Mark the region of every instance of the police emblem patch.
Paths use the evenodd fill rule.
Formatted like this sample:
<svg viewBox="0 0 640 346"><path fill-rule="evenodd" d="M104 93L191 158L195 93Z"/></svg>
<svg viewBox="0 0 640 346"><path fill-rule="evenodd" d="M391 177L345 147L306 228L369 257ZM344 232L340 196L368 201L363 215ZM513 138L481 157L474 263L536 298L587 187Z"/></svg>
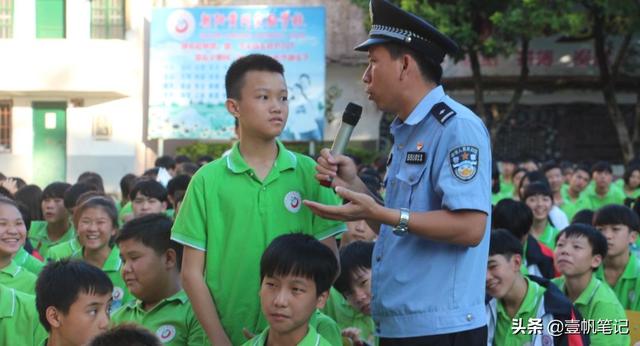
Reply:
<svg viewBox="0 0 640 346"><path fill-rule="evenodd" d="M453 175L458 179L464 182L467 182L473 179L476 175L478 169L479 157L479 151L477 147L471 146L460 146L453 149L449 152L449 161Z"/></svg>
<svg viewBox="0 0 640 346"><path fill-rule="evenodd" d="M160 327L159 327L156 332L156 336L159 338L162 343L167 343L174 339L176 335L176 330L174 326L170 325L164 325Z"/></svg>

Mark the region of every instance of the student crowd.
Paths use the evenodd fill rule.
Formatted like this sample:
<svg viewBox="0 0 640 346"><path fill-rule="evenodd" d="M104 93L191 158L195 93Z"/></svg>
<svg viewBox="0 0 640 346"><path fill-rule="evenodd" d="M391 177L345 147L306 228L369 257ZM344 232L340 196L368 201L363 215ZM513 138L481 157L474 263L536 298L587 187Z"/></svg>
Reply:
<svg viewBox="0 0 640 346"><path fill-rule="evenodd" d="M370 315L372 255L376 234L364 220L343 223L320 218L302 205L303 199L338 205L342 203L332 190L317 184L314 159L290 151L277 139L287 119L286 88L281 65L269 57L252 54L233 63L226 75L227 109L238 120L240 139L225 156L201 166L184 158L160 157L154 168L137 177L129 173L120 180L121 199L117 201L105 194L101 175L91 172L82 173L74 185L56 181L43 188L1 175L0 202L0 345L243 345L377 345L376 328ZM640 311L639 215L640 166L630 165L621 180L612 183L612 167L603 161L591 166L546 164L540 169L530 160L519 163L504 161L494 168L492 227L486 282L489 345L629 345L627 311ZM384 197L384 163L375 167L361 166L359 174L373 194ZM553 333L551 325L560 321L561 333Z"/></svg>

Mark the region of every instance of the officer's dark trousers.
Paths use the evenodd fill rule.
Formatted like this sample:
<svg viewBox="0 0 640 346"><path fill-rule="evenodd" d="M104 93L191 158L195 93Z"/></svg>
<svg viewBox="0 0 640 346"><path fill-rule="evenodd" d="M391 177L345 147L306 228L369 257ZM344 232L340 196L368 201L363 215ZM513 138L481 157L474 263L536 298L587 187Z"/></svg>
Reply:
<svg viewBox="0 0 640 346"><path fill-rule="evenodd" d="M379 346L486 346L487 342L487 326L475 329L456 333L428 336L405 338L380 338Z"/></svg>

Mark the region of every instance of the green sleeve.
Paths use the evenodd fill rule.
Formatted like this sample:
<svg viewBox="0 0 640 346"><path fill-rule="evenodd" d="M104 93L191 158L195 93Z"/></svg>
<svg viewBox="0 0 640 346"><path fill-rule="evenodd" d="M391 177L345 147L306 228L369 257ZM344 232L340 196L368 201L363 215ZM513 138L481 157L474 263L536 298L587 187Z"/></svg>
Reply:
<svg viewBox="0 0 640 346"><path fill-rule="evenodd" d="M317 311L315 322L313 326L319 334L333 345L342 345L342 339L341 332L336 322L329 317Z"/></svg>
<svg viewBox="0 0 640 346"><path fill-rule="evenodd" d="M184 245L204 251L206 251L207 235L207 215L205 197L205 187L202 175L195 174L188 187L178 215L176 218L172 231L171 238L176 241Z"/></svg>
<svg viewBox="0 0 640 346"><path fill-rule="evenodd" d="M188 336L187 345L208 345L212 343L210 343L206 334L200 323L194 313L192 307L188 316Z"/></svg>
<svg viewBox="0 0 640 346"><path fill-rule="evenodd" d="M600 320L607 320L611 321L611 328L614 329L613 324L620 320L626 320L627 318L622 306L618 303L602 302L596 302L592 310L592 315L587 318L595 321L596 327L598 326ZM591 346L630 345L630 339L629 335L617 334L613 334L609 335L601 333L590 333Z"/></svg>
<svg viewBox="0 0 640 346"><path fill-rule="evenodd" d="M346 231L346 225L342 222L323 218L313 214L313 235L320 240L341 234ZM322 186L318 183L316 188L317 192L315 201L323 204L332 205L339 205L342 203L340 198L335 194L333 190Z"/></svg>

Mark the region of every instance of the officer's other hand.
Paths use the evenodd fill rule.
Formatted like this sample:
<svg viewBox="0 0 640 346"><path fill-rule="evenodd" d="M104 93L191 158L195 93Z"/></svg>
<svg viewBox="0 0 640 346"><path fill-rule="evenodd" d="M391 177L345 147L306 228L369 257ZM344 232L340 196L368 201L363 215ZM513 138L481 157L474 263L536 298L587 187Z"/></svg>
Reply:
<svg viewBox="0 0 640 346"><path fill-rule="evenodd" d="M342 187L352 188L358 178L357 175L357 168L352 159L344 155L332 155L329 149L323 148L317 160L318 165L316 167L317 172L316 177L319 181L331 181L331 187L343 186Z"/></svg>
<svg viewBox="0 0 640 346"><path fill-rule="evenodd" d="M336 193L345 200L350 202L342 205L327 205L307 200L302 202L316 214L324 218L343 221L351 221L372 218L376 213L376 208L381 206L370 196L366 194L353 191L340 186L335 188Z"/></svg>

